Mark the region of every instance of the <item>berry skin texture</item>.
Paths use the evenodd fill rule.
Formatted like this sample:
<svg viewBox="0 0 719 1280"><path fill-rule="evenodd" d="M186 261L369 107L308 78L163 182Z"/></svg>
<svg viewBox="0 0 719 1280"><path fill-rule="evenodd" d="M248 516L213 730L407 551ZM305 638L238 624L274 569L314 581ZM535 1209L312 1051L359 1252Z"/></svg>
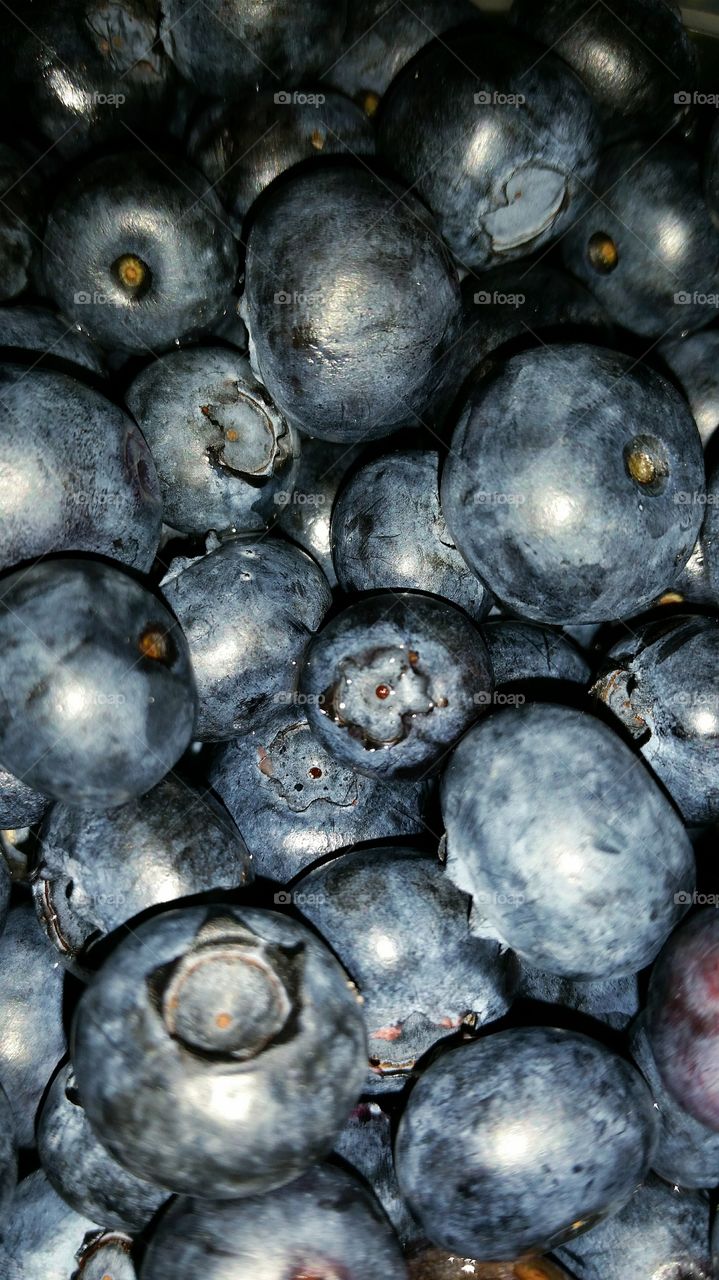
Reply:
<svg viewBox="0 0 719 1280"><path fill-rule="evenodd" d="M95 561L61 559L46 561L4 578L0 591L0 759L5 767L42 792L76 807L103 809L122 804L151 788L171 769L190 742L195 716L196 700L186 643L177 622L151 593L122 571Z"/></svg>
<svg viewBox="0 0 719 1280"><path fill-rule="evenodd" d="M20 353L27 353L31 356L46 357L56 364L60 362L68 372L75 372L75 376L82 376L82 371L102 377L106 374L101 354L87 337L75 328L69 329L66 323L50 309L40 306L18 305L13 307L5 306L0 311L0 347L12 353L13 359L18 358Z"/></svg>
<svg viewBox="0 0 719 1280"><path fill-rule="evenodd" d="M586 686L591 678L591 667L581 651L569 637L542 625L510 618L487 620L480 629L491 659L496 687L535 681L555 680Z"/></svg>
<svg viewBox="0 0 719 1280"><path fill-rule="evenodd" d="M328 950L303 924L266 910L217 905L211 908L180 907L140 925L116 947L80 1000L75 1017L71 1052L80 1100L98 1140L131 1172L176 1192L226 1200L261 1193L293 1180L328 1152L362 1088L366 1067L366 1036L359 1002L343 970Z"/></svg>
<svg viewBox="0 0 719 1280"><path fill-rule="evenodd" d="M538 704L498 710L476 726L460 741L441 780L441 800L447 835L447 872L457 887L473 896L473 927L479 936L492 937L513 948L528 964L566 978L589 980L631 975L650 963L684 913L696 880L693 850L681 821L643 763L612 730L592 716L562 705Z"/></svg>
<svg viewBox="0 0 719 1280"><path fill-rule="evenodd" d="M76 1274L78 1252L89 1233L100 1234L100 1225L77 1213L56 1194L41 1169L20 1180L15 1194L10 1221L3 1237L3 1245L10 1260L8 1280L65 1280ZM125 1276L118 1276L117 1280L126 1280ZM0 1245L0 1263L3 1258Z"/></svg>
<svg viewBox="0 0 719 1280"><path fill-rule="evenodd" d="M0 1231L4 1228L10 1214L17 1176L17 1158L15 1138L15 1129L12 1110L4 1089L0 1085Z"/></svg>
<svg viewBox="0 0 719 1280"><path fill-rule="evenodd" d="M602 1045L579 1033L531 1026L492 1034L446 1053L428 1067L410 1095L395 1141L395 1159L400 1187L429 1239L437 1245L478 1259L511 1260L527 1252L546 1252L585 1229L597 1218L620 1210L648 1171L654 1148L656 1121L649 1092L637 1070Z"/></svg>

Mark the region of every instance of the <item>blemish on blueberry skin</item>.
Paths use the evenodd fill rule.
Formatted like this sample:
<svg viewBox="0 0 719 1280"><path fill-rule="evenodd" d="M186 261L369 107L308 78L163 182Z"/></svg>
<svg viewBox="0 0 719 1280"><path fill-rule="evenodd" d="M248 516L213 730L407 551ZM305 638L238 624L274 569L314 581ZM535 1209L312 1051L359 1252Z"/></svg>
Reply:
<svg viewBox="0 0 719 1280"><path fill-rule="evenodd" d="M137 643L140 654L145 658L170 667L176 658L176 651L174 643L169 633L158 624L149 624L140 634Z"/></svg>

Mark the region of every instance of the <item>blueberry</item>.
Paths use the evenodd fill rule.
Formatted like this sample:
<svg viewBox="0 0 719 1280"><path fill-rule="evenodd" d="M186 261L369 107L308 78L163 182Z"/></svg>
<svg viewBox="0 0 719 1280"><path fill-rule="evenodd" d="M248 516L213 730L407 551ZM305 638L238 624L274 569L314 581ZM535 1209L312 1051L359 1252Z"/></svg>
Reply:
<svg viewBox="0 0 719 1280"><path fill-rule="evenodd" d="M221 347L203 347L169 353L144 368L126 392L126 404L140 426L151 449L158 473L165 523L186 534L204 534L207 530L248 532L264 530L277 514L277 493L292 493L295 458L300 451L297 437L252 374L247 357Z"/></svg>
<svg viewBox="0 0 719 1280"><path fill-rule="evenodd" d="M322 1165L314 1167L289 1186L231 1204L182 1197L173 1204L153 1238L143 1269L143 1280L164 1280L170 1274L174 1280L241 1280L251 1275L258 1280L330 1280L334 1276L347 1280L405 1280L406 1273L400 1249L375 1199L355 1178L341 1170Z"/></svg>
<svg viewBox="0 0 719 1280"><path fill-rule="evenodd" d="M414 589L430 592L462 607L477 620L486 617L493 603L488 592L471 572L453 544L440 509L438 475L439 455L432 451L408 450L381 456L356 470L341 492L332 512L331 534L334 565L341 588L347 592Z"/></svg>
<svg viewBox="0 0 719 1280"><path fill-rule="evenodd" d="M299 682L310 727L335 760L376 778L420 778L436 768L448 749L491 699L492 675L486 648L476 628L463 612L447 602L416 592L376 594L343 610L310 641Z"/></svg>
<svg viewBox="0 0 719 1280"><path fill-rule="evenodd" d="M614 1029L625 1031L642 1006L639 985L636 975L604 980L576 981L549 973L522 963L517 998L558 1006L592 1018Z"/></svg>
<svg viewBox="0 0 719 1280"><path fill-rule="evenodd" d="M44 200L39 186L32 172L34 165L27 158L4 143L0 143L0 302L12 299L23 292L31 282L37 260L42 222L40 207Z"/></svg>
<svg viewBox="0 0 719 1280"><path fill-rule="evenodd" d="M676 813L643 764L620 738L596 718L568 707L536 704L499 710L473 728L456 749L442 778L442 806L447 832L447 871L457 887L473 896L474 931L510 945L529 964L560 976L584 980L632 975L651 962L682 915L694 885L695 869L691 844Z"/></svg>
<svg viewBox="0 0 719 1280"><path fill-rule="evenodd" d="M427 1069L414 1088L400 1123L394 1151L400 1188L431 1242L478 1258L511 1259L530 1251L544 1252L588 1228L597 1218L621 1209L647 1171L654 1150L656 1122L650 1094L636 1069L584 1034L532 1026L495 1033L443 1055Z"/></svg>
<svg viewBox="0 0 719 1280"><path fill-rule="evenodd" d="M249 235L242 314L248 328L253 367L284 414L307 434L346 443L380 437L431 412L453 371L451 353L462 322L458 278L424 208L413 194L405 195L394 181L376 178L367 168L335 159L320 166L293 171L273 186L258 209Z"/></svg>
<svg viewBox="0 0 719 1280"><path fill-rule="evenodd" d="M65 559L44 561L6 577L0 587L0 758L4 766L37 790L78 807L110 808L145 792L164 777L188 745L194 725L196 699L186 643L178 625L160 601L128 574L100 562Z"/></svg>
<svg viewBox="0 0 719 1280"><path fill-rule="evenodd" d="M708 1251L710 1209L708 1197L703 1193L671 1187L657 1177L650 1176L621 1211L558 1251L559 1260L571 1269L577 1280L623 1280L630 1275L635 1280L710 1280L712 1275Z"/></svg>
<svg viewBox="0 0 719 1280"><path fill-rule="evenodd" d="M335 1142L333 1155L339 1158L370 1187L379 1201L405 1250L422 1238L418 1225L410 1213L401 1195L395 1171L392 1150L392 1130L390 1117L375 1100L357 1104Z"/></svg>
<svg viewBox="0 0 719 1280"><path fill-rule="evenodd" d="M6 1093L12 1109L17 1144L22 1147L34 1147L34 1125L36 1112L49 1078L67 1049L62 1018L62 970L39 928L31 907L21 904L10 911L4 931L0 935L0 972L3 978L0 993L0 1023L4 1031L0 1042L0 1082Z"/></svg>
<svg viewBox="0 0 719 1280"><path fill-rule="evenodd" d="M137 1280L137 1275L132 1259L133 1240L128 1236L114 1232L105 1232L84 1243L77 1256L79 1265L77 1273L73 1275L72 1280Z"/></svg>
<svg viewBox="0 0 719 1280"><path fill-rule="evenodd" d="M129 416L94 389L64 373L46 369L27 370L18 365L0 366L0 423L5 481L0 509L0 566L4 568L60 550L100 553L145 571L152 565L160 538L161 516L160 494L154 463L146 443Z"/></svg>
<svg viewBox="0 0 719 1280"><path fill-rule="evenodd" d="M272 181L295 164L313 157L337 154L370 155L374 154L374 134L371 124L359 106L337 92L278 94L268 91L240 103L213 102L202 112L189 133L187 147L190 159L214 186L239 235L246 216L254 202Z"/></svg>
<svg viewBox="0 0 719 1280"><path fill-rule="evenodd" d="M0 856L0 934L6 923L10 904L12 881L10 866L5 853L5 849L3 844L2 852Z"/></svg>
<svg viewBox="0 0 719 1280"><path fill-rule="evenodd" d="M362 451L360 446L333 444L323 440L303 439L299 467L295 475L293 491L276 494L280 509L279 524L287 536L297 543L313 557L323 570L331 586L337 585L330 545L330 518L334 501L344 476L355 463Z"/></svg>
<svg viewBox="0 0 719 1280"><path fill-rule="evenodd" d="M620 0L588 6L581 0L514 0L511 17L523 36L531 36L560 56L581 78L598 107L605 136L619 138L649 131L662 134L686 109L697 75L695 50L677 6L664 0Z"/></svg>
<svg viewBox="0 0 719 1280"><path fill-rule="evenodd" d="M481 630L491 661L496 687L531 681L558 680L586 686L591 676L591 668L586 658L570 637L540 624L507 618L496 618L485 621Z"/></svg>
<svg viewBox="0 0 719 1280"><path fill-rule="evenodd" d="M221 1199L261 1193L295 1179L329 1150L362 1087L366 1066L366 1035L357 997L340 965L305 926L273 912L229 906L175 909L137 927L112 953L79 1001L73 1032L72 1057L80 1099L96 1136L127 1170L175 1191Z"/></svg>
<svg viewBox="0 0 719 1280"><path fill-rule="evenodd" d="M680 383L689 402L705 449L710 445L715 431L719 425L719 376L716 371L719 360L719 331L711 329L684 338L671 340L661 344L658 350L664 361Z"/></svg>
<svg viewBox="0 0 719 1280"><path fill-rule="evenodd" d="M505 605L525 618L552 623L602 621L635 613L659 595L688 560L701 524L704 470L701 442L688 407L678 391L659 374L621 354L589 345L572 344L528 350L511 358L473 389L456 427L441 484L442 507L450 532L467 563Z"/></svg>
<svg viewBox="0 0 719 1280"><path fill-rule="evenodd" d="M536 251L563 234L586 203L597 165L600 133L592 102L578 78L554 53L543 53L535 44L477 24L448 34L426 46L397 77L383 100L378 119L378 150L427 203L437 217L439 231L463 266L485 269Z"/></svg>
<svg viewBox="0 0 719 1280"><path fill-rule="evenodd" d="M360 990L367 1027L372 1091L401 1088L413 1074L418 1060L442 1039L468 1027L481 1027L503 1016L510 1007L517 978L513 957L497 944L472 937L468 927L468 900L452 886L436 859L413 850L379 847L343 854L300 879L292 898L336 954Z"/></svg>
<svg viewBox="0 0 719 1280"><path fill-rule="evenodd" d="M249 728L249 718L290 695L296 686L300 662L311 633L319 626L332 598L324 574L304 552L281 541L229 540L206 556L190 561L175 561L161 584L165 599L182 625L189 647L199 695L199 707L195 736L204 740L230 739Z"/></svg>
<svg viewBox="0 0 719 1280"><path fill-rule="evenodd" d="M10 1260L9 1280L74 1280L77 1269L77 1256L84 1244L100 1236L98 1224L75 1212L55 1192L42 1171L38 1170L23 1178L18 1185L13 1202L11 1218L3 1238L3 1244ZM116 1280L127 1280L122 1275Z"/></svg>
<svg viewBox="0 0 719 1280"><path fill-rule="evenodd" d="M17 1169L17 1158L15 1140L15 1123L11 1107L4 1089L0 1085L0 1232L4 1226L9 1216L16 1183Z"/></svg>
<svg viewBox="0 0 719 1280"><path fill-rule="evenodd" d="M102 347L129 353L152 354L211 328L230 304L237 271L237 248L218 199L201 176L185 162L168 164L146 152L105 155L80 169L69 179L50 210L44 241L43 270L47 292L67 319L79 325Z"/></svg>
<svg viewBox="0 0 719 1280"><path fill-rule="evenodd" d="M34 365L36 356L48 357L55 363L60 362L71 371L84 371L103 377L105 370L101 353L83 333L70 326L47 307L23 305L0 307L0 347L14 358L19 358L20 353L26 353Z"/></svg>
<svg viewBox="0 0 719 1280"><path fill-rule="evenodd" d="M209 769L208 780L227 807L242 832L251 853L256 874L285 883L324 856L360 843L421 834L424 828L422 815L429 785L422 782L389 782L364 776L331 757L308 724L304 705L289 698L286 705L275 707L253 718L251 729L217 750Z"/></svg>
<svg viewBox="0 0 719 1280"><path fill-rule="evenodd" d="M605 673L593 688L596 695L608 706L634 738L643 757L676 804L688 825L719 821L719 751L719 622L715 618L673 614L669 618L633 628L608 653Z"/></svg>
<svg viewBox="0 0 719 1280"><path fill-rule="evenodd" d="M85 965L92 966L91 945L146 908L214 889L236 889L253 878L251 858L234 824L213 798L197 792L176 777L168 776L147 794L107 813L91 813L53 804L41 828L39 862L33 877L33 892L40 921L70 969L82 973Z"/></svg>
<svg viewBox="0 0 719 1280"><path fill-rule="evenodd" d="M709 324L716 317L716 282L719 275L719 230L712 225L700 183L699 166L691 152L675 142L665 142L647 152L646 141L615 146L605 153L594 186L601 195L578 220L561 243L565 265L590 287L613 321L638 334L658 338L676 337Z"/></svg>

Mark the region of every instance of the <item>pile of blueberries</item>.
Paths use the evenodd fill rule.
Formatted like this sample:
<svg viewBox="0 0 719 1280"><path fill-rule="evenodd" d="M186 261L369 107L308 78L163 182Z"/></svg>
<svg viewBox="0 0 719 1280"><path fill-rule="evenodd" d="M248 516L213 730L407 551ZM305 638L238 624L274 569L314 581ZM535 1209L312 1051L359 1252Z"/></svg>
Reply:
<svg viewBox="0 0 719 1280"><path fill-rule="evenodd" d="M719 736L719 69L671 0L521 0L495 18L460 0L15 0L0 7L0 672L0 1280L711 1280L719 1269Z"/></svg>

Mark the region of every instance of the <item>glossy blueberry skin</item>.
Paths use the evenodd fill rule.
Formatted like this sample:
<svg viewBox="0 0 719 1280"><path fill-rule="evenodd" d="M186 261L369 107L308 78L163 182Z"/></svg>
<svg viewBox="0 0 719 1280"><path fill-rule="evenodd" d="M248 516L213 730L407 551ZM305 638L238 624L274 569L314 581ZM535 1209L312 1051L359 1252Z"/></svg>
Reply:
<svg viewBox="0 0 719 1280"><path fill-rule="evenodd" d="M659 374L619 353L579 343L528 350L509 359L487 380L473 388L456 426L441 482L442 509L454 541L470 567L511 611L531 620L552 623L575 623L607 620L637 612L657 598L689 559L701 523L704 470L701 442L690 411L679 392ZM629 469L632 459L647 465L647 481L634 479Z"/></svg>
<svg viewBox="0 0 719 1280"><path fill-rule="evenodd" d="M207 186L206 180L189 165L172 160L171 167L144 151L103 156L77 171L57 197L50 211L44 239L43 269L46 291L69 321L79 324L101 347L126 353L153 354L213 327L229 305L237 273L237 248L218 198ZM126 255L136 255L147 268L142 292L134 293L122 284L114 265Z"/></svg>
<svg viewBox="0 0 719 1280"><path fill-rule="evenodd" d="M139 926L112 953L79 1001L73 1030L72 1059L81 1102L98 1139L129 1171L177 1192L224 1200L262 1193L294 1179L328 1152L362 1087L366 1066L366 1037L360 1005L348 978L330 952L305 926L274 912L225 905L206 909L192 907L173 910Z"/></svg>
<svg viewBox="0 0 719 1280"><path fill-rule="evenodd" d="M653 1160L653 1168L667 1183L693 1189L715 1186L719 1181L719 1134L704 1126L683 1110L667 1091L657 1068L647 1036L643 1017L639 1017L632 1026L629 1044L632 1057L646 1079L659 1115L659 1141Z"/></svg>
<svg viewBox="0 0 719 1280"><path fill-rule="evenodd" d="M616 145L604 154L593 189L601 195L561 242L565 265L592 290L613 321L638 334L658 338L679 338L683 333L702 328L716 319L716 282L719 275L719 230L712 224L701 188L698 164L691 152L676 143L664 142L647 153L646 141ZM592 256L592 246L598 241L600 248L607 236L618 256L613 267Z"/></svg>
<svg viewBox="0 0 719 1280"><path fill-rule="evenodd" d="M719 1133L719 996L716 977L719 952L719 912L709 905L695 913L674 932L659 956L651 976L645 1022L648 1041L662 1081L668 1093L689 1115L714 1132Z"/></svg>
<svg viewBox="0 0 719 1280"><path fill-rule="evenodd" d="M355 1107L335 1142L333 1155L362 1178L365 1184L370 1187L382 1206L397 1235L404 1250L422 1238L422 1233L401 1195L393 1162L391 1119L377 1101L361 1102Z"/></svg>
<svg viewBox="0 0 719 1280"><path fill-rule="evenodd" d="M608 980L576 981L555 975L522 963L517 997L521 999L556 1005L593 1018L617 1030L625 1030L640 1011L641 1001L637 977L633 975Z"/></svg>
<svg viewBox="0 0 719 1280"><path fill-rule="evenodd" d="M595 694L610 708L637 742L638 750L674 801L688 826L719 820L719 625L715 618L672 613L670 617L634 629L609 651L606 671L594 687Z"/></svg>
<svg viewBox="0 0 719 1280"><path fill-rule="evenodd" d="M10 911L4 931L0 935L0 971L2 975L2 987L0 991L0 1020L4 1029L0 1045L0 1083L6 1092L12 1111L17 1142L20 1147L33 1147L35 1142L34 1125L36 1112L49 1078L67 1049L62 1018L63 971L37 924L32 907L22 904Z"/></svg>
<svg viewBox="0 0 719 1280"><path fill-rule="evenodd" d="M290 699L285 705L274 707L253 718L249 731L217 749L209 768L208 781L235 820L252 855L255 873L285 884L322 857L359 843L422 834L425 828L422 816L429 787L427 783L407 781L396 782L366 777L334 759L310 729L304 704Z"/></svg>
<svg viewBox="0 0 719 1280"><path fill-rule="evenodd" d="M147 908L214 889L236 889L253 879L251 858L233 822L212 797L197 792L170 774L150 792L106 813L92 813L54 804L42 824L37 869L33 877L33 893L39 920L69 968L82 975L86 965L92 966L91 945Z"/></svg>
<svg viewBox="0 0 719 1280"><path fill-rule="evenodd" d="M187 147L189 158L215 188L238 234L252 205L271 182L294 165L311 158L333 154L372 155L375 148L373 126L360 107L341 94L327 91L323 94L301 93L297 102L291 94L289 102L277 102L275 91L268 91L241 103L213 102L202 112L189 133Z"/></svg>
<svg viewBox="0 0 719 1280"><path fill-rule="evenodd" d="M4 1089L0 1085L0 1231L4 1227L9 1217L17 1176L17 1159L15 1137L15 1123L11 1107Z"/></svg>
<svg viewBox="0 0 719 1280"><path fill-rule="evenodd" d="M333 60L343 31L347 9L346 0L316 0L299 8L287 0L248 6L243 0L210 0L198 7L189 0L166 0L162 7L160 37L170 56L184 77L189 80L206 96L236 99L255 92L258 85L269 84L275 92L285 93L299 83L310 83Z"/></svg>
<svg viewBox="0 0 719 1280"><path fill-rule="evenodd" d="M712 329L660 344L658 352L679 381L691 407L705 450L709 445L719 424L719 375L716 370L719 360L719 331Z"/></svg>
<svg viewBox="0 0 719 1280"><path fill-rule="evenodd" d="M677 6L662 0L612 0L611 5L588 6L581 0L514 0L511 17L523 36L530 36L562 58L581 78L598 107L605 138L632 136L648 131L660 134L687 109L675 101L675 94L692 92L696 78L696 54Z"/></svg>
<svg viewBox="0 0 719 1280"><path fill-rule="evenodd" d="M336 1276L346 1280L405 1280L406 1272L399 1246L375 1198L350 1174L327 1165L317 1165L292 1184L259 1196L228 1204L182 1197L173 1204L152 1240L142 1271L142 1280L164 1280L169 1274L176 1280L193 1280L200 1275L208 1280L278 1280Z"/></svg>
<svg viewBox="0 0 719 1280"><path fill-rule="evenodd" d="M141 1232L167 1198L167 1192L155 1185L137 1178L116 1162L95 1137L79 1101L71 1065L67 1064L58 1071L40 1109L37 1125L38 1152L43 1170L57 1193L78 1213L107 1228L135 1232Z"/></svg>
<svg viewBox="0 0 719 1280"><path fill-rule="evenodd" d="M245 532L262 531L277 517L277 492L292 494L296 455L300 454L298 438L253 375L247 358L224 347L202 347L171 352L148 365L133 381L126 394L126 404L145 435L157 468L165 523L186 534L205 534L208 530Z"/></svg>
<svg viewBox="0 0 719 1280"><path fill-rule="evenodd" d="M172 768L189 743L194 726L196 698L186 641L178 624L161 602L133 578L115 568L96 561L61 559L42 562L4 578L0 587L0 755L3 765L39 791L79 808L111 808L149 790Z"/></svg>
<svg viewBox="0 0 719 1280"><path fill-rule="evenodd" d="M397 77L382 102L378 120L378 151L427 203L437 218L439 231L463 266L485 269L531 254L564 233L587 202L597 165L600 134L594 106L578 78L559 58L516 35L510 41L503 33L476 23L428 44ZM505 101L520 94L525 102Z"/></svg>
<svg viewBox="0 0 719 1280"><path fill-rule="evenodd" d="M566 635L539 624L508 618L497 618L486 621L480 629L489 653L496 687L527 681L554 679L586 686L591 676L591 668L578 646Z"/></svg>
<svg viewBox="0 0 719 1280"><path fill-rule="evenodd" d="M371 596L343 610L310 641L302 667L299 692L306 698L306 713L310 727L330 754L338 761L370 776L381 778L423 778L436 769L449 748L491 699L492 675L486 648L479 632L463 612L447 602L416 592L390 593Z"/></svg>
<svg viewBox="0 0 719 1280"><path fill-rule="evenodd" d="M458 888L472 895L475 932L502 941L533 966L564 977L588 981L632 974L649 964L684 913L695 882L693 848L678 816L643 764L620 737L599 720L566 706L538 704L500 709L474 727L455 750L441 782L442 807L447 833L447 872Z"/></svg>
<svg viewBox="0 0 719 1280"><path fill-rule="evenodd" d="M439 456L435 451L409 450L381 456L356 470L343 488L332 511L331 532L333 561L340 587L346 592L364 592L384 589L425 591L458 605L478 621L486 617L493 603L489 593L472 573L453 544L440 509L438 476Z"/></svg>
<svg viewBox="0 0 719 1280"><path fill-rule="evenodd" d="M68 1280L75 1275L77 1267L77 1254L86 1239L100 1233L99 1225L70 1208L54 1191L41 1169L20 1180L13 1200L11 1217L3 1239L3 1245L10 1259L10 1270L8 1280Z"/></svg>
<svg viewBox="0 0 719 1280"><path fill-rule="evenodd" d="M458 277L422 203L391 180L377 178L363 166L330 159L325 166L294 171L275 184L258 209L249 236L241 313L249 331L251 364L281 410L307 434L328 440L349 443L383 436L406 424L417 425L436 405L453 368L452 350L462 322Z"/></svg>
<svg viewBox="0 0 719 1280"><path fill-rule="evenodd" d="M656 1122L650 1095L641 1076L632 1066L583 1034L532 1026L492 1034L441 1056L425 1071L411 1094L396 1137L395 1160L400 1188L431 1242L474 1257L508 1261L530 1251L545 1252L585 1228L597 1217L620 1210L648 1170L655 1143Z"/></svg>
<svg viewBox="0 0 719 1280"><path fill-rule="evenodd" d="M435 858L412 850L380 847L345 853L301 878L292 899L320 933L351 976L363 999L371 1070L370 1091L401 1088L413 1073L418 1059L442 1039L465 1027L481 1027L503 1016L510 1007L517 978L515 958L495 943L473 937L468 925L469 904L465 896L456 890Z"/></svg>
<svg viewBox="0 0 719 1280"><path fill-rule="evenodd" d="M155 466L147 444L129 416L99 392L64 373L46 369L25 370L21 365L0 366L0 424L5 482L0 508L0 567L7 568L58 550L99 553L145 572L151 567L159 543L162 510Z"/></svg>
<svg viewBox="0 0 719 1280"><path fill-rule="evenodd" d="M708 1250L710 1210L709 1197L704 1193L671 1187L656 1176L651 1175L621 1211L579 1237L569 1245L558 1250L558 1258L578 1280L625 1280L629 1275L635 1280L713 1280Z"/></svg>
<svg viewBox="0 0 719 1280"><path fill-rule="evenodd" d="M251 718L281 699L288 699L296 687L299 667L308 640L319 625L332 600L329 587L319 567L300 549L277 540L254 541L231 538L209 554L192 561L174 561L161 585L165 600L178 619L187 638L199 697L199 707L194 736L207 741L230 739L247 730Z"/></svg>
<svg viewBox="0 0 719 1280"><path fill-rule="evenodd" d="M47 356L52 360L103 377L105 370L101 353L87 337L76 329L71 327L50 309L39 306L20 305L0 307L0 348L12 353L14 359L20 351L32 356Z"/></svg>
<svg viewBox="0 0 719 1280"><path fill-rule="evenodd" d="M279 524L284 533L311 555L320 566L332 588L337 585L330 543L331 513L336 496L344 477L362 453L361 446L349 446L305 438L302 443L301 455L292 493L278 494Z"/></svg>

